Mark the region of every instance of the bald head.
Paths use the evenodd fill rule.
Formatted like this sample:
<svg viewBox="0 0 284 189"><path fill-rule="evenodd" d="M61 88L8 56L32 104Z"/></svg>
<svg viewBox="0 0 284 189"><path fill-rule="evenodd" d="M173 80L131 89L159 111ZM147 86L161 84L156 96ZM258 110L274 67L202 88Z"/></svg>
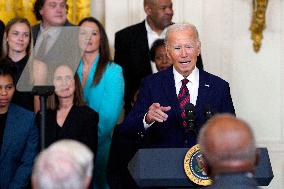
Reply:
<svg viewBox="0 0 284 189"><path fill-rule="evenodd" d="M156 0L144 0L144 6L147 5L154 5L156 2Z"/></svg>
<svg viewBox="0 0 284 189"><path fill-rule="evenodd" d="M208 162L210 167L219 171L229 172L240 171L250 171L254 167L256 158L256 152L255 141L253 133L248 124L241 120L231 115L227 114L221 114L215 116L207 122L201 130L199 135L198 142L200 144L201 150Z"/></svg>

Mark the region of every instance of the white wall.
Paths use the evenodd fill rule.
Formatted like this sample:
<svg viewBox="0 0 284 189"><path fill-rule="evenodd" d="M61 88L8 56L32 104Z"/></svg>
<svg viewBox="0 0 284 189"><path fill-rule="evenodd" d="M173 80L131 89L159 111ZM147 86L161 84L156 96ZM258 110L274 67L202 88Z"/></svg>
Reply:
<svg viewBox="0 0 284 189"><path fill-rule="evenodd" d="M283 126L284 116L284 10L284 0L269 0L269 3L266 15L266 26L260 52L254 53L249 29L252 13L252 0L173 0L175 13L174 22L190 22L196 25L199 31L202 44L202 53L205 69L210 72L220 76L230 83L231 91L237 116L244 119L252 125L259 145L268 147L274 171L275 177L268 188L284 188L283 164L284 146L284 131ZM115 32L127 26L144 20L143 0L105 0L105 6L104 19L111 46L113 47Z"/></svg>

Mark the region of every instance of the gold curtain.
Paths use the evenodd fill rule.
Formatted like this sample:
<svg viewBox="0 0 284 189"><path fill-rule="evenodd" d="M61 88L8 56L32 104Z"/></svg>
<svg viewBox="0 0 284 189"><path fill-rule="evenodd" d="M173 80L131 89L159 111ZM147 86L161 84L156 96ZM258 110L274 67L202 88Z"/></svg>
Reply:
<svg viewBox="0 0 284 189"><path fill-rule="evenodd" d="M5 23L6 23L12 18L16 16L19 16L27 18L31 23L33 25L37 23L37 21L33 12L33 7L35 0L0 0L0 19ZM67 0L67 3L69 7L67 16L69 21L74 24L76 24L83 18L90 15L90 0Z"/></svg>

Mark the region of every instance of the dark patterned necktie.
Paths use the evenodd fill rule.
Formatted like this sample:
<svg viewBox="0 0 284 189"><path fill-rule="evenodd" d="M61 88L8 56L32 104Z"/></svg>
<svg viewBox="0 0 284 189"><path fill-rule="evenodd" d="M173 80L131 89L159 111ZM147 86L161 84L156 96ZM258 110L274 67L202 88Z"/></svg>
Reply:
<svg viewBox="0 0 284 189"><path fill-rule="evenodd" d="M186 115L185 108L186 104L190 103L190 96L189 91L186 85L189 81L188 79L183 79L182 81L182 85L179 92L178 97L179 107L181 111L182 124L184 128L187 128L188 124L186 120Z"/></svg>
<svg viewBox="0 0 284 189"><path fill-rule="evenodd" d="M48 41L50 36L48 35L50 34L44 33L43 34L42 41L38 49L35 57L38 59L43 61L43 58L46 52L47 48Z"/></svg>

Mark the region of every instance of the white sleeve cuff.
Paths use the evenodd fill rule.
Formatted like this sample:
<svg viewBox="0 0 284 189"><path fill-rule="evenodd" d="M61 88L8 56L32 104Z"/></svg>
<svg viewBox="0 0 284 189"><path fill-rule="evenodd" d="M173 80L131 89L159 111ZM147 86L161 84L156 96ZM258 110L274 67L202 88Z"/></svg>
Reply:
<svg viewBox="0 0 284 189"><path fill-rule="evenodd" d="M146 120L146 118L147 112L144 116L143 121L144 127L146 131L154 122L155 124L155 121L149 124L147 124L145 118Z"/></svg>

